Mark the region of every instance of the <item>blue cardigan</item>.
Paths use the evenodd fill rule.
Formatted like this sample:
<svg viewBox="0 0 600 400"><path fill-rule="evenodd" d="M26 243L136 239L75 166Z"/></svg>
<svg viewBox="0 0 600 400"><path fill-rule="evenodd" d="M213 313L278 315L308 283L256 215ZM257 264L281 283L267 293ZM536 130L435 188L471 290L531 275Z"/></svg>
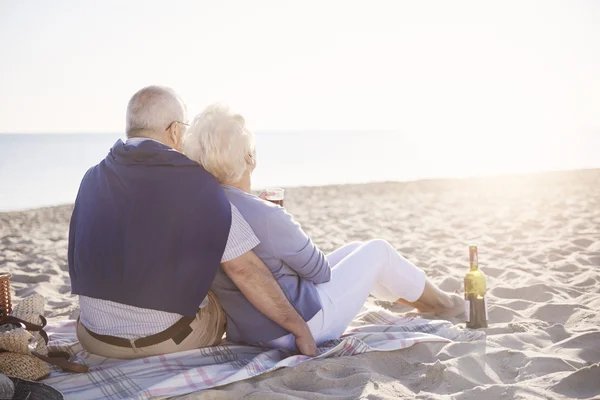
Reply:
<svg viewBox="0 0 600 400"><path fill-rule="evenodd" d="M327 282L331 279L331 268L328 260L285 209L231 186L223 185L227 197L232 204L236 206L261 243L253 249L270 270L291 304L307 322L323 307L315 285ZM232 341L258 344L284 336L290 333L265 316L250 303L223 271L220 268L212 287L228 317L227 328L227 338Z"/></svg>
<svg viewBox="0 0 600 400"><path fill-rule="evenodd" d="M169 147L158 142L149 140L134 144L125 144L119 139L106 158L87 172L81 183L70 223L68 257L72 293L134 306L193 316L206 295L218 269L227 240L231 223L231 209L230 204L215 178L195 162Z"/></svg>

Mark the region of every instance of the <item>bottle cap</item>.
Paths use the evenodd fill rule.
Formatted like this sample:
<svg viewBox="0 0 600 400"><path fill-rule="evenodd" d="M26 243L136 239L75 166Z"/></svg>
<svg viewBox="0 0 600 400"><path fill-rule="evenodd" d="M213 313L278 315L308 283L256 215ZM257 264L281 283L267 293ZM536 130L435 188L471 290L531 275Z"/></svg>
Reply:
<svg viewBox="0 0 600 400"><path fill-rule="evenodd" d="M473 266L478 266L478 250L477 245L473 244L472 243L469 247L470 265Z"/></svg>

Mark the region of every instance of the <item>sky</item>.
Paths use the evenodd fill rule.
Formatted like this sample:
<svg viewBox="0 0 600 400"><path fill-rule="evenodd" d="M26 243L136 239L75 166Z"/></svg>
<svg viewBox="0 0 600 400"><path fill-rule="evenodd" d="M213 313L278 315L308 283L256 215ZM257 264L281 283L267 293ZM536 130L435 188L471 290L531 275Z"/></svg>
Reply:
<svg viewBox="0 0 600 400"><path fill-rule="evenodd" d="M600 131L600 1L350 1L275 0L231 1L57 1L0 0L0 132L123 132L127 100L139 89L152 83L173 87L187 102L190 119L213 101L223 102L244 115L253 130L364 129L399 130L408 134L476 138L482 132L536 140L553 132L563 135L578 131Z"/></svg>

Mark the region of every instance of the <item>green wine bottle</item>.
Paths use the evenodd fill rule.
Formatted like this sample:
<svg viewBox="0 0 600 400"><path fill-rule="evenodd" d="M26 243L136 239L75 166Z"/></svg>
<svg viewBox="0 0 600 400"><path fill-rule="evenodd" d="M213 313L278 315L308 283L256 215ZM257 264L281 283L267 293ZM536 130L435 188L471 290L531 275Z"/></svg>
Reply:
<svg viewBox="0 0 600 400"><path fill-rule="evenodd" d="M470 269L465 276L464 281L466 327L471 329L488 328L488 318L487 305L485 296L486 292L486 278L482 271L479 270L478 259L478 250L477 245L469 245L470 263Z"/></svg>

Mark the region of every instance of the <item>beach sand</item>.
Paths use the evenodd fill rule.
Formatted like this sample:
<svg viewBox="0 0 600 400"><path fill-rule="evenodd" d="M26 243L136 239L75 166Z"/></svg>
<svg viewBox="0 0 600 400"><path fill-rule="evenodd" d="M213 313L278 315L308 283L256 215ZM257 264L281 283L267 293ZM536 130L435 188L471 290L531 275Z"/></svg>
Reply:
<svg viewBox="0 0 600 400"><path fill-rule="evenodd" d="M286 207L323 250L328 252L350 241L380 238L388 240L406 257L424 269L432 280L448 291L462 290L462 280L468 269L468 243L478 243L480 265L488 280L489 327L486 340L473 343L451 343L419 344L404 350L314 361L190 396L214 399L247 397L264 399L287 398L338 399L368 398L473 399L537 399L598 398L600 394L600 169L493 178L367 184L287 189ZM48 318L71 318L77 315L76 299L70 293L67 259L67 235L71 206L61 206L27 211L0 214L0 270L12 272L14 301L37 291L46 297ZM370 299L366 306L379 305L401 313L410 312L409 308ZM461 319L453 319L455 323L465 325Z"/></svg>

